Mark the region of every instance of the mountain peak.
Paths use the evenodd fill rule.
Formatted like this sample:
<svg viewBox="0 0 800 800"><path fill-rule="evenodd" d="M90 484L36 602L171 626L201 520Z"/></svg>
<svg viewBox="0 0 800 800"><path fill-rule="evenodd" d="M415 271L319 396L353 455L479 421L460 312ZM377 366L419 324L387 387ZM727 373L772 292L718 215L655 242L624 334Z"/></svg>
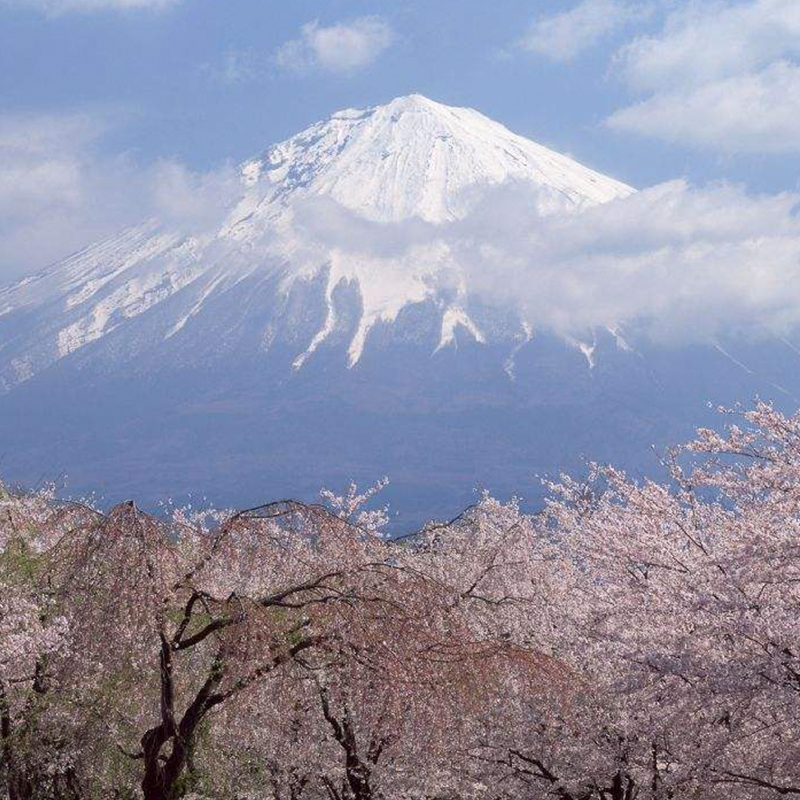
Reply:
<svg viewBox="0 0 800 800"><path fill-rule="evenodd" d="M433 112L449 110L451 107L433 100L419 93L413 93L408 95L398 96L384 104L369 107L365 109L347 109L336 112L331 116L336 117L349 114L362 115L387 110L394 113L418 110Z"/></svg>
<svg viewBox="0 0 800 800"><path fill-rule="evenodd" d="M267 180L281 193L326 195L369 218L392 222L417 216L435 223L457 218L465 212L464 190L476 185L497 185L510 180L527 181L537 186L551 201L576 206L603 202L632 193L631 188L517 134L473 109L448 106L416 93L371 108L342 110L289 139L268 149L263 156L244 165L243 174L250 184Z"/></svg>

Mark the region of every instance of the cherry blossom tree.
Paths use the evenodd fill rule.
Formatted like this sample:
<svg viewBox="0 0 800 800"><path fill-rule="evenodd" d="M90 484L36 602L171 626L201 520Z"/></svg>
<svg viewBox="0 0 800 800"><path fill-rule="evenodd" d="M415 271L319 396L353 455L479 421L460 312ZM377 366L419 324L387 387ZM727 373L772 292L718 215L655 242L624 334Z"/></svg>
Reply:
<svg viewBox="0 0 800 800"><path fill-rule="evenodd" d="M549 486L550 498L538 514L485 496L456 518L394 539L385 534L388 509L366 510L384 482L364 492L352 485L343 496L323 492L327 507L284 501L245 511L150 515L128 502L104 513L85 504L59 502L51 493L13 494L0 487L0 791L11 800L178 800L362 800L452 798L468 800L695 800L759 800L800 794L800 414L789 418L763 402L735 417L724 433L705 430L665 459L665 482L634 481L613 467L593 467L586 481L564 477Z"/></svg>
<svg viewBox="0 0 800 800"><path fill-rule="evenodd" d="M509 641L507 631L488 621L516 598L502 596L497 541L487 557L494 559L471 570L453 570L455 550L469 545L461 533L448 538L437 525L401 542L384 542L384 553L392 574L388 602L370 603L347 634L347 658L327 650L299 654L291 663L292 678L283 672L284 689L276 694L260 687L236 701L262 710L252 725L238 731L235 750L244 754L257 783L268 782L275 797L326 797L332 800L369 800L382 797L473 796L479 794L473 773L460 762L467 756L463 744L472 716L498 698L488 691L511 660L539 670L541 664L525 649ZM369 495L359 495L353 486L344 499L333 497L332 506L339 517L364 523L378 519L358 510ZM244 715L234 704L223 712L240 721ZM219 775L238 772L235 764L217 771ZM470 607L480 592L482 612Z"/></svg>
<svg viewBox="0 0 800 800"><path fill-rule="evenodd" d="M198 781L200 752L198 738L211 713L256 686L265 685L302 654L319 653L321 657L342 658L354 632L371 625L370 610L385 604L393 572L385 567L384 544L375 536L350 526L320 509L282 503L222 518L212 528L187 518L173 520L168 526L127 503L72 534L67 573L59 577L64 596L78 598L76 612L85 622L74 644L84 662L82 671L98 683L113 676L127 696L140 695L129 708L111 707L106 722L116 733L119 749L142 764L141 789L146 800L178 797Z"/></svg>
<svg viewBox="0 0 800 800"><path fill-rule="evenodd" d="M74 775L65 741L59 736L52 712L57 707L59 677L53 669L52 661L67 651L69 643L69 621L59 610L46 584L40 580L47 552L57 540L60 532L71 516L65 509L54 505L52 495L46 492L27 496L12 496L0 483L0 785L4 785L10 800L27 800L45 783L52 788L60 787L64 797L69 796Z"/></svg>
<svg viewBox="0 0 800 800"><path fill-rule="evenodd" d="M635 483L614 468L597 469L587 484L563 479L547 509L551 528L557 531L571 562L580 568L574 587L579 649L573 648L573 663L595 681L614 708L614 734L621 746L619 763L624 779L657 797L755 797L800 794L797 729L798 671L798 533L800 501L800 415L788 418L762 402L723 434L702 429L694 442L672 453L668 463L670 484Z"/></svg>
<svg viewBox="0 0 800 800"><path fill-rule="evenodd" d="M209 746L226 747L220 721L232 718L257 741L273 707L283 703L314 717L294 730L313 730L328 746L313 782L348 799L377 797L374 787L412 780L402 727L416 719L434 741L439 710L477 692L478 676L487 673L495 650L504 646L487 626L479 630L454 599L454 586L420 565L415 549L388 541L375 530L383 515L347 515L293 502L281 502L234 514L191 515L179 512L168 520L155 518L126 502L105 514L85 506L51 506L60 521L37 524L56 533L45 549L37 586L46 587L46 599L68 621L68 646L58 653L59 695L72 714L63 721L80 734L74 781L82 793L135 796L137 783L144 800L164 800L206 790L215 783L206 766L216 759ZM50 652L50 639L31 630L25 634L30 647ZM284 776L293 774L291 765L272 759ZM37 619L38 607L15 605ZM280 739L286 728L265 735Z"/></svg>

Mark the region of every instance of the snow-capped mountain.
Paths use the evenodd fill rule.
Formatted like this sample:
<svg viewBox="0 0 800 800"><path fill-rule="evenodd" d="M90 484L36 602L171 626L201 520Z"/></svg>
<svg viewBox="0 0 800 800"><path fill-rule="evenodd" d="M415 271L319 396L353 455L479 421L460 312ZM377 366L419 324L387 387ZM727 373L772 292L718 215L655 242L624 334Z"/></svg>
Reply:
<svg viewBox="0 0 800 800"><path fill-rule="evenodd" d="M221 193L217 210L183 224L150 219L0 292L0 471L5 479L30 483L65 475L72 493L97 490L109 501L133 496L146 503L168 496L183 500L190 490L215 502L248 505L282 495L314 497L320 487L390 476L389 500L406 513L405 522L460 510L477 486L535 496L533 474L578 469L585 458L613 461L643 472L656 465L647 447L680 441L708 419L707 401L730 403L777 389L788 402L800 405L800 381L792 348L720 343L667 350L627 338L611 323L582 340L547 333L519 306L494 302L483 290L496 276L465 266L470 252L503 243L472 237L473 227L521 202L520 223L574 213L591 215L598 205L631 195L634 190L507 130L474 110L449 107L412 95L371 109L342 111L243 164Z"/></svg>
<svg viewBox="0 0 800 800"><path fill-rule="evenodd" d="M511 132L473 109L452 108L414 94L371 109L341 111L242 165L238 181L215 223L187 234L153 220L91 247L42 273L0 292L0 390L6 391L59 360L117 332L117 340L131 332L130 357L137 357L193 330L191 351L198 352L197 337L205 329L213 339L198 348L207 355L221 344L213 325L204 325L205 314L229 301L240 306L235 288L245 281L272 282L273 295L238 324L266 350L277 336L288 337L296 347L292 366L300 369L323 342L345 324L343 311L333 302L337 288L348 287L361 309L351 312L347 362L351 368L359 361L370 331L379 321L393 322L404 307L430 299L439 305L439 349L452 341L458 325L480 342L486 337L466 308L470 291L450 250L433 236L422 237L418 245L377 257L340 242L342 227L408 221L431 227L458 220L467 213L478 189L520 180L536 188L538 211L545 213L599 203L630 194L632 189ZM286 312L288 300L301 285L312 286L324 302L325 316L316 330L308 331ZM522 319L514 332L527 330ZM350 211L353 218L333 220ZM387 235L378 227L375 236Z"/></svg>

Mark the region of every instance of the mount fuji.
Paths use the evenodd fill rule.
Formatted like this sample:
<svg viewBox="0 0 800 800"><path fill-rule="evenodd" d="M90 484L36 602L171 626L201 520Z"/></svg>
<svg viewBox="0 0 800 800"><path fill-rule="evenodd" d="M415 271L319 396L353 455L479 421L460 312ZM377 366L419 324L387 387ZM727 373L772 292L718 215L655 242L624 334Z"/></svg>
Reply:
<svg viewBox="0 0 800 800"><path fill-rule="evenodd" d="M267 352L278 335L305 346L293 358L293 367L301 367L323 341L345 326L333 298L338 288L348 287L362 305L346 353L351 369L360 359L370 330L379 322L394 322L402 309L427 300L441 300L442 273L459 271L440 247L420 247L400 258L364 258L333 245L313 248L297 220L298 214L328 216L338 209L313 203L324 199L373 223L396 223L406 220L440 224L463 217L470 205L470 189L524 179L538 189L540 211L586 206L630 194L632 189L512 133L474 110L452 108L412 95L377 108L342 111L241 166L238 185L216 222L197 235L184 235L153 220L84 251L44 272L0 292L0 319L4 319L0 389L7 390L93 342L114 340L114 359L123 339L131 357L175 346L183 363L194 354L241 344L228 335L221 341L208 314L219 315L218 301L238 315L244 311L236 298L237 285L274 283L274 294L236 323L241 335L259 339L258 351ZM288 301L317 280L324 286L325 320L308 341L297 307ZM440 347L450 342L458 325L479 341L484 337L461 304L469 288L461 285L452 303L442 307ZM308 314L316 304L306 296ZM273 324L264 326L265 313Z"/></svg>
<svg viewBox="0 0 800 800"><path fill-rule="evenodd" d="M217 504L248 504L282 495L313 496L321 486L391 477L389 498L408 522L457 510L478 486L535 496L534 473L577 468L585 458L620 461L633 470L649 471L647 448L682 438L707 417L706 403L748 399L781 377L785 396L800 396L800 380L785 380L796 352L729 352L718 344L673 350L628 340L611 326L582 341L540 331L521 311L486 301L461 257L460 232L491 190L524 184L533 215L567 214L632 195L634 189L513 133L474 110L449 107L414 94L368 110L343 110L243 164L202 223L184 226L152 218L0 291L0 471L8 479L29 483L65 476L70 494L98 490L109 502L130 495L151 503L168 497L182 501L192 491Z"/></svg>

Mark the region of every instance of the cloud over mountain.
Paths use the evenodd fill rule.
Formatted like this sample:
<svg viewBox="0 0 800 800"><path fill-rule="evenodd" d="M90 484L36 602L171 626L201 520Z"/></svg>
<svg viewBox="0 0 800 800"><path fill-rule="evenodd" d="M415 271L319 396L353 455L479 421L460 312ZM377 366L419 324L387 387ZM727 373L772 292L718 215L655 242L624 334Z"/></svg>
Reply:
<svg viewBox="0 0 800 800"><path fill-rule="evenodd" d="M299 37L285 42L276 53L275 60L280 67L299 72L315 69L336 73L347 74L363 68L375 61L394 41L395 35L389 23L379 16L365 16L323 27L317 20L302 25Z"/></svg>
<svg viewBox="0 0 800 800"><path fill-rule="evenodd" d="M109 153L102 147L103 137L122 122L118 113L94 111L57 114L0 114L0 285L44 267L99 239L150 216L170 220L189 231L217 220L237 181L233 170L226 167L206 173L196 173L173 159L142 163L125 153Z"/></svg>
<svg viewBox="0 0 800 800"><path fill-rule="evenodd" d="M384 281L414 252L439 253L441 286L462 287L485 302L515 311L534 328L567 337L588 336L597 328L622 328L667 344L710 341L720 336L739 334L759 338L785 334L800 326L800 224L797 195L751 196L741 187L721 184L698 189L679 179L604 203L558 213L541 213L540 188L521 182L473 189L469 213L459 219L439 225L413 220L391 223L369 221L328 199L317 200L296 217L307 240L339 253L339 257L366 260Z"/></svg>

